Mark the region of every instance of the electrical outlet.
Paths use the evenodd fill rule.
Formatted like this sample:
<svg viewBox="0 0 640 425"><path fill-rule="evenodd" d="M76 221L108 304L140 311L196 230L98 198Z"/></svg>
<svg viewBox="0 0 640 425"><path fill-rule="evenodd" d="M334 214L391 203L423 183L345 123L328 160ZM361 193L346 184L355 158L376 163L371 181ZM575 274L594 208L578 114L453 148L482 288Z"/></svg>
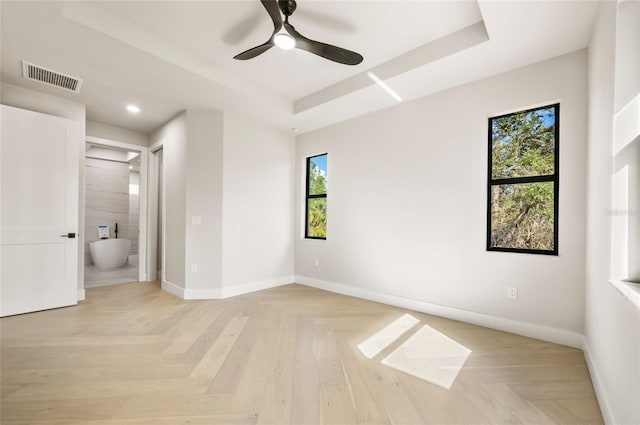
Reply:
<svg viewBox="0 0 640 425"><path fill-rule="evenodd" d="M518 291L516 287L507 287L507 298L512 299L517 299L518 297Z"/></svg>
<svg viewBox="0 0 640 425"><path fill-rule="evenodd" d="M193 216L191 217L192 225L201 225L202 222L201 217L202 216Z"/></svg>
<svg viewBox="0 0 640 425"><path fill-rule="evenodd" d="M193 273L197 273L198 269L198 265L196 264L191 264L191 272Z"/></svg>
<svg viewBox="0 0 640 425"><path fill-rule="evenodd" d="M316 257L316 259L314 259L314 263L315 267L318 267L319 265L319 261Z"/></svg>

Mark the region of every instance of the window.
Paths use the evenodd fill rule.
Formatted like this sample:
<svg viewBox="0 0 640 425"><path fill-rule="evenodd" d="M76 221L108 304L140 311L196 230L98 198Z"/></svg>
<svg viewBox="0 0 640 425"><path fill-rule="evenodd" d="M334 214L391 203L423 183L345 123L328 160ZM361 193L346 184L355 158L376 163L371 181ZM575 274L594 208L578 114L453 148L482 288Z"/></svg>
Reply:
<svg viewBox="0 0 640 425"><path fill-rule="evenodd" d="M327 153L315 156L308 157L306 163L306 216L305 237L311 239L326 239L327 207L327 186L328 182L327 175Z"/></svg>
<svg viewBox="0 0 640 425"><path fill-rule="evenodd" d="M559 104L542 107L490 118L488 136L488 179L487 220L488 224L487 241L487 250L558 255L558 180Z"/></svg>

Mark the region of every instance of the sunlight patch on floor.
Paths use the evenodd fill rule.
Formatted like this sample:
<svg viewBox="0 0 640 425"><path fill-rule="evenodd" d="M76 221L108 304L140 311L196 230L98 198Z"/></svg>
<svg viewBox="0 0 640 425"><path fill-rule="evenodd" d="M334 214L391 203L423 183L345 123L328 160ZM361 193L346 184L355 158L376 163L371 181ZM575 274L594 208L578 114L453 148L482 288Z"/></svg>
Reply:
<svg viewBox="0 0 640 425"><path fill-rule="evenodd" d="M389 355L382 360L383 364L445 388L449 389L472 351L437 330L425 325Z"/></svg>
<svg viewBox="0 0 640 425"><path fill-rule="evenodd" d="M419 320L409 314L405 314L358 345L358 349L369 359L373 358L391 344L403 334L413 327Z"/></svg>

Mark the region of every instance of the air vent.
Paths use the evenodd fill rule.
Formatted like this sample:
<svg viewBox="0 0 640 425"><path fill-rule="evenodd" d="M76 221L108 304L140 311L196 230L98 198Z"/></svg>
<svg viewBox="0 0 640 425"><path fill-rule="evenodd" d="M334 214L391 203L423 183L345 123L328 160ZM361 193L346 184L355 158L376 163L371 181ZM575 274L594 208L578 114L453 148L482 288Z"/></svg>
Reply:
<svg viewBox="0 0 640 425"><path fill-rule="evenodd" d="M36 81L63 89L70 92L79 93L80 88L82 83L81 79L33 64L22 60L23 70L23 77L29 80Z"/></svg>

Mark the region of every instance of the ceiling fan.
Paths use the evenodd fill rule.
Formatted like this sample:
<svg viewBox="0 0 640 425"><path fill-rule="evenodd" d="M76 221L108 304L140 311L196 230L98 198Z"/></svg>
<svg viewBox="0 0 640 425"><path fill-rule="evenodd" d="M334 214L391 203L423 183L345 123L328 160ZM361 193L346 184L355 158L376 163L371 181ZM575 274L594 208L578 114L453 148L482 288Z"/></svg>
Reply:
<svg viewBox="0 0 640 425"><path fill-rule="evenodd" d="M234 59L241 60L246 60L251 59L269 50L271 47L276 46L286 50L294 48L298 48L317 55L332 61L348 65L357 65L363 61L362 55L346 49L309 39L300 34L288 21L290 17L296 9L297 5L295 0L261 0L261 2L273 21L274 26L274 30L270 38L263 44L252 48L241 53L235 56ZM285 17L283 22L282 15Z"/></svg>

